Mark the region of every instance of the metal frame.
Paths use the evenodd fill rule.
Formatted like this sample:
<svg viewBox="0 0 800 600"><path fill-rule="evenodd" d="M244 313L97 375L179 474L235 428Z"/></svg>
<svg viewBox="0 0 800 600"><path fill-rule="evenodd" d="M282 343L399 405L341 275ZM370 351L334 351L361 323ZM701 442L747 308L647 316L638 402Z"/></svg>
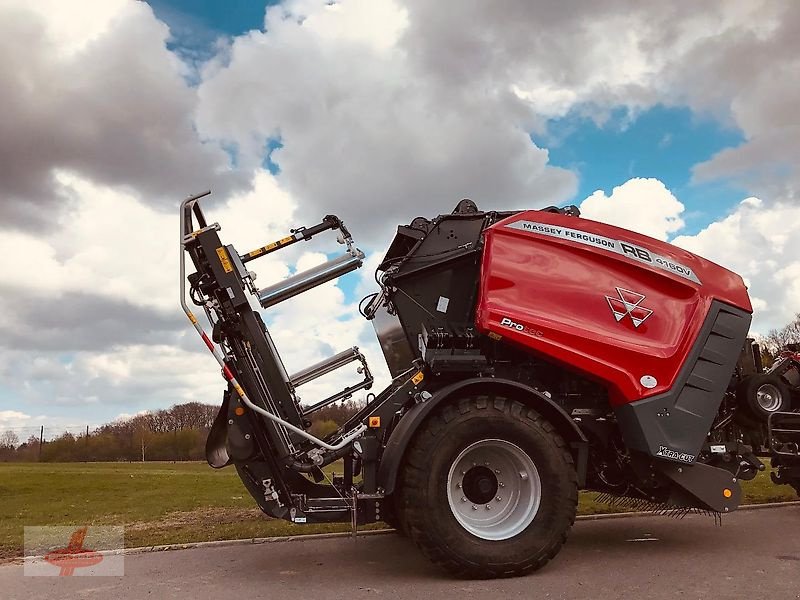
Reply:
<svg viewBox="0 0 800 600"><path fill-rule="evenodd" d="M329 443L320 439L252 402L227 363L226 358L205 332L186 302L186 282L185 249L186 243L194 239L201 233L210 229L217 231L221 228L217 224L207 225L197 201L211 193L207 191L185 199L180 205L180 241L179 246L180 304L187 317L221 368L223 375L245 405L253 411L276 423L319 447L329 451L337 451L344 448L363 433L368 427L362 423L357 425L342 435L338 443ZM269 245L245 255L248 261L270 251ZM291 239L295 241L310 238L311 234L306 230L300 230ZM191 225L191 213L196 215L200 229L187 228L187 216ZM324 230L334 228L339 222L337 218L335 222L325 223ZM285 299L311 288L307 287L281 299ZM329 277L315 285L328 281L334 277ZM277 243L272 249L282 247ZM356 251L363 259L363 253ZM331 403L337 400L326 399ZM289 245L288 240L283 246ZM241 258L243 264L246 259Z"/></svg>

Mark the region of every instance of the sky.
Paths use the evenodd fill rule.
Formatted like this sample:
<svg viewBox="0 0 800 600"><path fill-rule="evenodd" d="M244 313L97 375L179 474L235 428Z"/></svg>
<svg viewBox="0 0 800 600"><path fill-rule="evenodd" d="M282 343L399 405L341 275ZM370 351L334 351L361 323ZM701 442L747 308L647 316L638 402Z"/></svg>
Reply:
<svg viewBox="0 0 800 600"><path fill-rule="evenodd" d="M743 275L755 308L754 333L785 325L800 308L799 122L794 114L800 102L800 4L791 1L711 0L701 3L638 3L610 0L460 2L412 0L287 0L281 3L174 0L0 0L0 297L0 431L11 428L23 439L45 425L46 437L186 401L219 402L223 385L218 369L178 308L177 206L183 197L212 188L206 211L222 225L222 237L243 253L333 212L343 219L368 257L364 269L282 304L264 315L289 372L355 344L363 348L380 382L388 374L370 325L356 310L359 298L374 290L373 271L397 224L450 211L461 198L470 197L483 209L519 209L576 203L586 217L622 226L689 249ZM320 262L338 249L333 239L319 239L254 262L260 287ZM300 388L305 403L359 378L353 368Z"/></svg>

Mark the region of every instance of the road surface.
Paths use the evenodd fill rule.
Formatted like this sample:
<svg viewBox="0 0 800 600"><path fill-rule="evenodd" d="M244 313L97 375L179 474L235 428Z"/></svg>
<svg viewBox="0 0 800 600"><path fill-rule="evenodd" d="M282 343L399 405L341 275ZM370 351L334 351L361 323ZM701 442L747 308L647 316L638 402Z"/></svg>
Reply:
<svg viewBox="0 0 800 600"><path fill-rule="evenodd" d="M563 551L540 572L523 578L488 581L460 581L445 576L425 560L407 540L393 534L350 539L331 539L156 552L125 556L124 577L24 577L21 565L0 566L0 597L8 600L101 598L114 600L183 598L202 600L233 598L303 599L422 598L429 600L469 600L481 598L615 599L624 598L653 600L670 599L800 599L800 505L740 512L727 516L720 528L709 517L691 516L679 521L664 517L640 517L577 522Z"/></svg>

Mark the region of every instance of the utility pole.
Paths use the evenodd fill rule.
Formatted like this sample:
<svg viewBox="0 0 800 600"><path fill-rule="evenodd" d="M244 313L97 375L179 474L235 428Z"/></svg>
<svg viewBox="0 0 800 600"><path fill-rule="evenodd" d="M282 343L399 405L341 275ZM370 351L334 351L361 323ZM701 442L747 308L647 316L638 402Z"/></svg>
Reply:
<svg viewBox="0 0 800 600"><path fill-rule="evenodd" d="M40 431L40 436L38 454L38 459L41 463L42 452L43 440L43 430L44 428L42 424Z"/></svg>
<svg viewBox="0 0 800 600"><path fill-rule="evenodd" d="M142 433L141 443L142 461L143 462L145 462L145 448L144 433Z"/></svg>

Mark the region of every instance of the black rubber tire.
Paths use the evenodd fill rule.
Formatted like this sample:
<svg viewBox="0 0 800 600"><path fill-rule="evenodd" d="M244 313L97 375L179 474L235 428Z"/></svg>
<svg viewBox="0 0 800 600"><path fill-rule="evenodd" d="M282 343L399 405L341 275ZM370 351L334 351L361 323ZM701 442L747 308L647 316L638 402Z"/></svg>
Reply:
<svg viewBox="0 0 800 600"><path fill-rule="evenodd" d="M777 375L769 373L761 373L745 379L740 385L737 391L737 400L746 417L753 419L758 423L766 423L771 412L788 412L792 409L791 393L788 385ZM757 397L758 389L767 384L775 386L781 396L780 405L776 410L766 411L758 402Z"/></svg>
<svg viewBox="0 0 800 600"><path fill-rule="evenodd" d="M573 458L566 444L551 424L533 410L518 402L498 396L478 396L466 398L438 409L423 424L409 446L400 476L405 527L410 538L430 560L454 575L467 578L492 578L524 575L540 568L556 555L565 542L577 514L577 478ZM473 443L485 439L500 439L514 443L532 459L541 478L542 495L536 516L523 532L506 540L494 541L481 539L465 530L454 517L447 499L447 477L452 463L463 449Z"/></svg>
<svg viewBox="0 0 800 600"><path fill-rule="evenodd" d="M393 497L392 502L391 512L383 517L383 521L397 532L397 534L406 537L406 533L404 521L404 517L402 511L402 498L398 490Z"/></svg>

